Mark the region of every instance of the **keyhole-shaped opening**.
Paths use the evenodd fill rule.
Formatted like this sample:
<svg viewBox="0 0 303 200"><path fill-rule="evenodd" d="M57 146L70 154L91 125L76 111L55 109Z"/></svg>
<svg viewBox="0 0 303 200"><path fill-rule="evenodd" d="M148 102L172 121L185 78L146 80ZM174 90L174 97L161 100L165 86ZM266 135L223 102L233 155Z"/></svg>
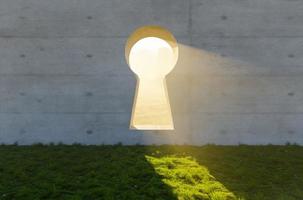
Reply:
<svg viewBox="0 0 303 200"><path fill-rule="evenodd" d="M149 26L140 28L131 35L126 46L126 54L128 63L131 69L137 76L137 84L130 124L130 129L149 130L169 130L174 129L173 119L170 106L165 77L174 67L176 63L178 51L175 39L173 38L172 34L165 29L157 26Z"/></svg>

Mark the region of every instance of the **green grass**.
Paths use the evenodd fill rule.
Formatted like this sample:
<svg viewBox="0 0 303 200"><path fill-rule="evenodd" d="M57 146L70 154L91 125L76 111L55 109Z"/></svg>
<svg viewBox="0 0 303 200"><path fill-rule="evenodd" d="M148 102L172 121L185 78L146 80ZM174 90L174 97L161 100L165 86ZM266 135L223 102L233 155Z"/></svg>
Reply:
<svg viewBox="0 0 303 200"><path fill-rule="evenodd" d="M281 146L204 146L200 147L184 146L84 146L77 145L69 146L60 145L56 146L4 146L0 147L0 200L15 199L27 200L44 199L77 199L132 200L175 200L208 199L219 200L224 199L267 200L303 200L303 147L293 145Z"/></svg>
<svg viewBox="0 0 303 200"><path fill-rule="evenodd" d="M237 199L235 195L227 189L211 175L206 167L201 166L194 160L190 157L186 157L168 156L158 158L150 156L146 156L147 160L152 164L155 169L155 171L163 177L162 181L168 185L173 189L173 193L180 199Z"/></svg>

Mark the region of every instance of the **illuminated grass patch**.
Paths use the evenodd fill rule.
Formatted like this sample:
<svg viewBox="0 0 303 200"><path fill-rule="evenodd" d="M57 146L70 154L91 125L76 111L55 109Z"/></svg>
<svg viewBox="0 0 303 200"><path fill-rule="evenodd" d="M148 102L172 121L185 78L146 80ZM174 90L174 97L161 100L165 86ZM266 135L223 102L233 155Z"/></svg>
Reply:
<svg viewBox="0 0 303 200"><path fill-rule="evenodd" d="M194 159L190 157L186 157L168 156L158 158L150 156L146 156L146 158L152 165L155 169L158 174L162 177L162 181L172 188L174 193L180 200L199 199L215 199L237 199L235 195L231 192L222 184L213 177L209 172L207 168L198 164Z"/></svg>

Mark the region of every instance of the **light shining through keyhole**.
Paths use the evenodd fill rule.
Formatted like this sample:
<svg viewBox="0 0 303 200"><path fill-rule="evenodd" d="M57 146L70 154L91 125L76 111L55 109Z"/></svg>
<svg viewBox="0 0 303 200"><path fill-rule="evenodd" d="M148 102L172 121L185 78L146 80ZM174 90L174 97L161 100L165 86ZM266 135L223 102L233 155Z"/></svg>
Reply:
<svg viewBox="0 0 303 200"><path fill-rule="evenodd" d="M165 40L155 37L146 37L136 42L131 49L129 56L129 63L130 67L139 77L152 79L155 78L163 77L171 71L174 67L176 63L176 59L174 59L174 54L173 50L169 44Z"/></svg>
<svg viewBox="0 0 303 200"><path fill-rule="evenodd" d="M145 26L137 29L131 34L126 43L125 48L125 57L128 64L132 71L136 74L137 82L130 124L130 129L145 130L173 130L174 128L173 120L169 100L166 83L166 75L175 67L178 57L178 47L177 42L173 35L165 28L157 26Z"/></svg>

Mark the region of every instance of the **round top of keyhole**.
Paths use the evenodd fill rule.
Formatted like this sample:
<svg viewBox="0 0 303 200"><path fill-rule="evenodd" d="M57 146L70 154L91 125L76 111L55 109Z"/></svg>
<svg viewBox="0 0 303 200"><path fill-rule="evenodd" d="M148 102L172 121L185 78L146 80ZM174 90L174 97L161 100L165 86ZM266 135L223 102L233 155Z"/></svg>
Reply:
<svg viewBox="0 0 303 200"><path fill-rule="evenodd" d="M163 77L167 74L174 68L175 64L174 58L173 51L169 44L165 41L159 38L155 37L147 37L137 41L131 49L129 57L129 65L133 72L135 72L140 78L149 77L151 78L156 77Z"/></svg>
<svg viewBox="0 0 303 200"><path fill-rule="evenodd" d="M128 40L126 47L126 58L131 69L139 78L162 78L166 75L173 69L176 64L178 55L178 50L176 41L170 32L163 28L158 26L148 26L146 27L142 27L138 29L132 34Z"/></svg>

